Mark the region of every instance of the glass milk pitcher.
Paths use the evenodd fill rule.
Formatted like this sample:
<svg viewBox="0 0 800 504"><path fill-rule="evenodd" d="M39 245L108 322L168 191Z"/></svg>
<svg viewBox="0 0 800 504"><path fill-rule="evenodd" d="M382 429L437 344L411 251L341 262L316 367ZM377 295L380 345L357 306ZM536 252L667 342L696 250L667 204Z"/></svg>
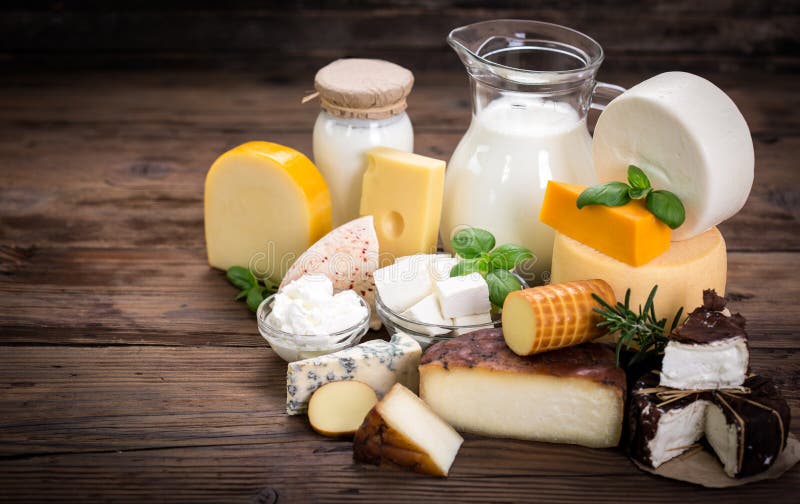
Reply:
<svg viewBox="0 0 800 504"><path fill-rule="evenodd" d="M596 82L595 77L603 58L602 47L588 36L568 28L543 22L516 20L496 20L477 23L452 30L447 39L466 67L472 89L472 119L469 128L455 150L447 168L441 230L442 240L447 248L453 233L466 226L484 228L493 233L498 244L513 243L532 249L536 259L525 264L520 274L537 283L548 280L555 231L538 221L538 217L547 183L551 179L575 184L592 185L597 182L592 160L591 138L585 121L590 107L600 109L625 89L617 86Z"/></svg>

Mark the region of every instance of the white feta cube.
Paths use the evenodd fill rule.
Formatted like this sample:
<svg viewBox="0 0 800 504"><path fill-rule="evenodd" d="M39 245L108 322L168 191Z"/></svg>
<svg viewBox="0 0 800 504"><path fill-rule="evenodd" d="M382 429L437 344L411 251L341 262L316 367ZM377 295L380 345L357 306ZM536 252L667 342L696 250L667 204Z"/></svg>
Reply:
<svg viewBox="0 0 800 504"><path fill-rule="evenodd" d="M452 318L467 315L486 313L491 310L488 285L483 277L478 273L472 273L468 275L453 277L435 282L435 289L444 317Z"/></svg>
<svg viewBox="0 0 800 504"><path fill-rule="evenodd" d="M459 316L453 318L453 325L461 326L487 325L492 323L491 313L487 312L478 314ZM468 333L478 329L479 328L466 328L455 330L456 335L459 335Z"/></svg>
<svg viewBox="0 0 800 504"><path fill-rule="evenodd" d="M452 319L445 318L442 314L437 296L432 293L402 313L402 316L425 324L446 325L453 325ZM417 325L407 327L407 329L434 336L437 335L447 333L447 329Z"/></svg>
<svg viewBox="0 0 800 504"><path fill-rule="evenodd" d="M401 313L417 303L432 292L433 288L429 268L430 260L423 255L409 256L399 259L392 265L374 271L374 279L376 288L383 304L396 313Z"/></svg>
<svg viewBox="0 0 800 504"><path fill-rule="evenodd" d="M430 274L433 281L438 281L445 280L450 277L450 270L461 260L459 259L445 255L441 255L433 258L433 259L430 265Z"/></svg>

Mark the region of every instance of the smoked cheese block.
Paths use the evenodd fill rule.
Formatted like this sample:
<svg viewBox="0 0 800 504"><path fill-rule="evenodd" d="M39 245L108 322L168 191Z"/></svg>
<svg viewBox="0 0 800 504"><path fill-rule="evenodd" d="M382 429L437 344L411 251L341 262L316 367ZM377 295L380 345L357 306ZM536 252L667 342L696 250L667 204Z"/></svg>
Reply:
<svg viewBox="0 0 800 504"><path fill-rule="evenodd" d="M420 364L420 397L440 416L457 430L486 436L582 445L595 448L613 447L617 445L621 434L626 386L626 378L623 369L615 367L615 356L611 348L601 344L589 343L526 357L518 356L507 347L501 329L483 329L438 343L426 351Z"/></svg>

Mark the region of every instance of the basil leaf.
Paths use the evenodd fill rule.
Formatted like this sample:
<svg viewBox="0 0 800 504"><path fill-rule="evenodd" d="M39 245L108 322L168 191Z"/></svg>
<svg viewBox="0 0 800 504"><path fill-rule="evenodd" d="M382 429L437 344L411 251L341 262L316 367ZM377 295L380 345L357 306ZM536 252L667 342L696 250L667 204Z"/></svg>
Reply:
<svg viewBox="0 0 800 504"><path fill-rule="evenodd" d="M658 190L650 192L646 199L646 206L650 212L672 229L679 227L685 220L685 209L679 198L671 192L664 190Z"/></svg>
<svg viewBox="0 0 800 504"><path fill-rule="evenodd" d="M489 232L479 228L467 228L461 230L454 235L451 240L452 247L459 256L466 259L478 258L482 252L488 252L494 248L495 244L495 237Z"/></svg>
<svg viewBox="0 0 800 504"><path fill-rule="evenodd" d="M489 254L491 259L490 265L494 269L499 269L510 270L525 260L533 258L533 253L526 248L512 244L505 244L496 248Z"/></svg>
<svg viewBox="0 0 800 504"><path fill-rule="evenodd" d="M634 188L632 187L628 189L628 197L633 200L645 198L652 190L652 188Z"/></svg>
<svg viewBox="0 0 800 504"><path fill-rule="evenodd" d="M450 277L454 277L466 275L475 272L479 273L485 277L489 269L489 264L487 260L481 257L482 258L466 259L461 261L451 268Z"/></svg>
<svg viewBox="0 0 800 504"><path fill-rule="evenodd" d="M230 283L239 288L244 290L248 289L257 284L257 281L252 273L246 268L239 266L233 266L227 270L226 275Z"/></svg>
<svg viewBox="0 0 800 504"><path fill-rule="evenodd" d="M507 295L513 291L522 289L519 280L513 274L506 270L502 269L497 269L488 273L486 277L487 283L489 288L490 300L497 307L502 307Z"/></svg>
<svg viewBox="0 0 800 504"><path fill-rule="evenodd" d="M258 307L264 299L262 292L262 286L256 285L249 289L247 296L247 304L249 309L253 312L257 312Z"/></svg>
<svg viewBox="0 0 800 504"><path fill-rule="evenodd" d="M248 289L242 289L237 295L235 299L236 301L240 300L244 298L248 295L249 291Z"/></svg>
<svg viewBox="0 0 800 504"><path fill-rule="evenodd" d="M628 192L629 186L622 182L609 182L604 184L586 188L579 196L577 200L577 207L580 209L587 205L621 206L631 201Z"/></svg>
<svg viewBox="0 0 800 504"><path fill-rule="evenodd" d="M646 174L639 168L634 165L629 165L627 174L629 185L635 189L646 189L651 188L651 184Z"/></svg>

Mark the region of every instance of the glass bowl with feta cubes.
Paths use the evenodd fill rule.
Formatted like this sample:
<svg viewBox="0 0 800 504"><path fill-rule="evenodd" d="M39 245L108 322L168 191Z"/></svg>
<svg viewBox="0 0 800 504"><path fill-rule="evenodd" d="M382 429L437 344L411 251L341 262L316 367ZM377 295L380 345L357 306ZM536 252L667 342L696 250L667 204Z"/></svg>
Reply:
<svg viewBox="0 0 800 504"><path fill-rule="evenodd" d="M493 313L487 281L479 273L450 277L450 271L461 259L445 254L418 254L398 258L395 262L374 272L375 288L375 310L391 335L400 332L410 335L424 348L436 342L481 329L501 326L500 313ZM528 286L521 277L515 275L524 289Z"/></svg>
<svg viewBox="0 0 800 504"><path fill-rule="evenodd" d="M285 361L290 362L340 351L358 344L369 329L370 311L369 304L353 290L345 290L335 293L330 279L323 275L305 275L283 287L279 292L268 297L258 306L257 317L259 331L276 353Z"/></svg>

